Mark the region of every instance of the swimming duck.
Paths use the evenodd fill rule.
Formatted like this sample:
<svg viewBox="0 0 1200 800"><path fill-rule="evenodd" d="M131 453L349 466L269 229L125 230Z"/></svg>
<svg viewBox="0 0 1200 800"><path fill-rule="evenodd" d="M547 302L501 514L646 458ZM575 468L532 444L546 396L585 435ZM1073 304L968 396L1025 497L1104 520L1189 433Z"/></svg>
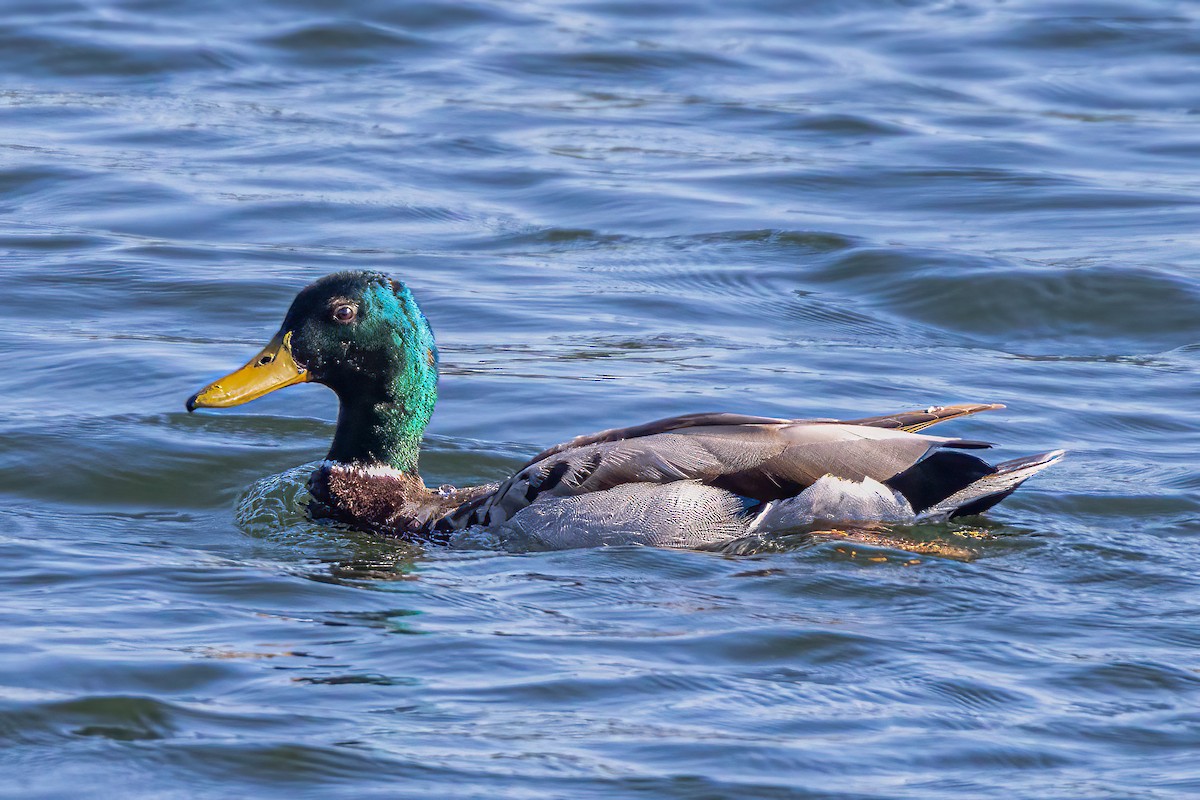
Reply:
<svg viewBox="0 0 1200 800"><path fill-rule="evenodd" d="M1063 457L1058 450L991 465L968 451L989 447L985 442L918 433L934 423L1003 407L997 404L961 404L851 420L793 420L728 413L691 414L585 435L540 452L502 483L469 488L427 488L418 472L419 448L437 397L438 353L430 326L407 286L381 273L358 271L329 275L304 288L292 303L276 336L244 366L188 398L186 409L234 407L296 382L317 382L332 388L339 400L338 422L328 454L309 479L310 514L381 534L434 542L446 542L452 533L473 526L507 528L550 548L629 543L700 548L754 533L796 528L819 520L936 521L983 512L1013 492L1022 482Z"/></svg>

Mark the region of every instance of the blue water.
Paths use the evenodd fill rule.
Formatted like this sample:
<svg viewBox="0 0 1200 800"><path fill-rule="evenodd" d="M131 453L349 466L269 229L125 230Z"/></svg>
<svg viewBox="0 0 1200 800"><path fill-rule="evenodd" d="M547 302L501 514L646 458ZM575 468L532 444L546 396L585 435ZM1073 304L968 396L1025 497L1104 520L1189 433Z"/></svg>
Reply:
<svg viewBox="0 0 1200 800"><path fill-rule="evenodd" d="M1200 795L1200 417L1196 373L1200 355L1200 6L1180 0L818 0L814 2L513 2L43 0L5 3L0 43L0 533L0 795L16 798L560 798L1185 798ZM438 334L445 371L422 466L430 485L500 479L541 447L593 430L700 410L846 418L961 401L1005 402L1009 410L948 424L945 432L1003 443L996 459L1065 447L1070 455L982 520L899 533L933 553L794 535L739 556L633 547L538 553L416 547L309 522L295 503L307 464L324 454L337 408L327 389L300 385L231 411L186 415L186 396L248 358L272 335L296 290L327 271L380 267L409 283Z"/></svg>

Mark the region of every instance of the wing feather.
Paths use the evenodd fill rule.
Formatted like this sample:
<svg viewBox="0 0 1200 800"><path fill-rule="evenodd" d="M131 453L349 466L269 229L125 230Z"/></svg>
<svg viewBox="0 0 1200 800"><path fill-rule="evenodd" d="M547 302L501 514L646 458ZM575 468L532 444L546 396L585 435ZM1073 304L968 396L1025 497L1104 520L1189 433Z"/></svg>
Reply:
<svg viewBox="0 0 1200 800"><path fill-rule="evenodd" d="M682 423L663 420L628 430L638 431L657 425L666 430L614 439L616 429L579 439L546 451L504 482L489 496L459 508L444 521L450 527L503 522L537 501L573 496L635 483L663 484L691 479L761 503L793 495L827 475L858 481L868 478L883 481L905 471L939 448L985 446L975 442L910 433L900 428L857 425L829 422L800 422L726 415L695 415Z"/></svg>
<svg viewBox="0 0 1200 800"><path fill-rule="evenodd" d="M544 450L524 464L524 468L555 454L590 444L625 440L696 427L765 425L795 423L839 424L898 429L914 433L936 423L990 410L1004 409L1002 404L971 403L945 406L933 406L923 409L843 421L832 419L787 419L722 412L707 412L669 417L634 426L609 429L577 437Z"/></svg>
<svg viewBox="0 0 1200 800"><path fill-rule="evenodd" d="M1005 408L1004 404L990 403L973 403L944 406L933 406L925 409L851 420L847 420L844 424L849 424L898 429L914 433L937 423L990 410L997 410Z"/></svg>

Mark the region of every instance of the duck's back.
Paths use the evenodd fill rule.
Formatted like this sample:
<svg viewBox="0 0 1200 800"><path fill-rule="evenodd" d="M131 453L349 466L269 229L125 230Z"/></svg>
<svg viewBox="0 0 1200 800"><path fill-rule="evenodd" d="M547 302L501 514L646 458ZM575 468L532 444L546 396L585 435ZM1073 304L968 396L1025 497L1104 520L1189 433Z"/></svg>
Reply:
<svg viewBox="0 0 1200 800"><path fill-rule="evenodd" d="M912 433L928 424L998 406L975 405L928 409L849 422L788 420L727 414L690 415L584 436L542 452L495 490L463 505L437 523L442 530L505 524L552 547L631 543L694 547L734 538L766 520L787 520L790 525L817 514L835 519L911 518L959 493L974 514L1013 491L1013 480L987 495L973 496L968 488L998 469L962 450L989 447L986 443ZM1019 476L1018 483L1050 462Z"/></svg>

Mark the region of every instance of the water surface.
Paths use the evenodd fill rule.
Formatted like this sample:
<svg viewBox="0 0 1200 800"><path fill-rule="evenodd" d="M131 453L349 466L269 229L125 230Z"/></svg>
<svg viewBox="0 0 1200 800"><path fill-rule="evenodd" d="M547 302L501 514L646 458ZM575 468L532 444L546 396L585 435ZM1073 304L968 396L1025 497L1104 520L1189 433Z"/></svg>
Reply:
<svg viewBox="0 0 1200 800"><path fill-rule="evenodd" d="M1196 372L1200 351L1200 70L1196 6L1167 0L822 0L818 2L207 2L8 2L0 35L0 290L8 312L0 316L0 793L13 797L172 797L1183 798L1200 794L1200 472ZM182 400L264 344L300 286L336 268L382 268L409 282L437 331L446 372L422 465L430 483L496 480L543 446L592 430L705 409L787 416L857 416L959 401L1005 402L1008 411L957 422L948 432L1004 443L998 458L1063 447L1071 454L982 521L906 534L963 548L970 561L795 537L742 556L632 548L533 553L418 548L307 522L294 505L303 465L323 455L337 409L326 389L302 385L228 412L186 415Z"/></svg>

